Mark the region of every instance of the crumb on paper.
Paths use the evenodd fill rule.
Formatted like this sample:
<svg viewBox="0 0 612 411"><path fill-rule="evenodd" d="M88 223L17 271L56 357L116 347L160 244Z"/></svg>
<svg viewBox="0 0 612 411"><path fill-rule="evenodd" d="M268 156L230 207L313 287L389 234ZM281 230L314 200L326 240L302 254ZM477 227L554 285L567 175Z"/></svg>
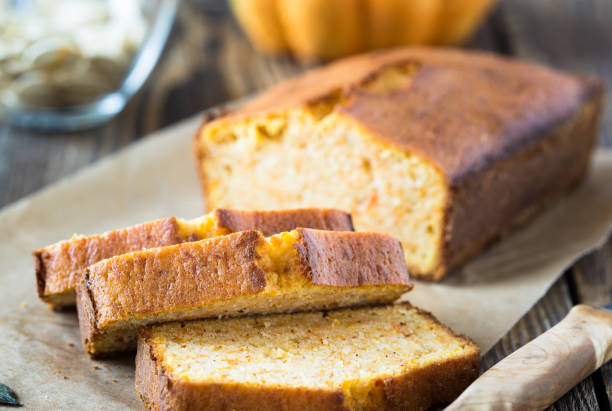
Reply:
<svg viewBox="0 0 612 411"><path fill-rule="evenodd" d="M115 383L117 382L117 379L116 378L112 378L112 382Z"/></svg>
<svg viewBox="0 0 612 411"><path fill-rule="evenodd" d="M69 378L69 377L64 375L63 378L64 380L68 380Z"/></svg>
<svg viewBox="0 0 612 411"><path fill-rule="evenodd" d="M26 301L21 301L19 304L20 307L23 308L27 308L28 305Z"/></svg>
<svg viewBox="0 0 612 411"><path fill-rule="evenodd" d="M72 347L74 347L74 343L70 342L67 342L67 346Z"/></svg>
<svg viewBox="0 0 612 411"><path fill-rule="evenodd" d="M60 374L61 372L61 370L59 369L57 369L55 370L56 374Z"/></svg>
<svg viewBox="0 0 612 411"><path fill-rule="evenodd" d="M98 370L101 368L97 365L92 365L92 369L97 370Z"/></svg>

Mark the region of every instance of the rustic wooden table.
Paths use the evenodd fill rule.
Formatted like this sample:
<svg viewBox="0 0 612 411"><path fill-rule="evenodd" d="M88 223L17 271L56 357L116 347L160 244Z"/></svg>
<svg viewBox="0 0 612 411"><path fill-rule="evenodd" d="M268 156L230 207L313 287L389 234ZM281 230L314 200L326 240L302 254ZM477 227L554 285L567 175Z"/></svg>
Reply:
<svg viewBox="0 0 612 411"><path fill-rule="evenodd" d="M254 52L233 21L223 0L184 0L168 46L150 81L121 114L105 127L76 134L41 135L0 125L0 208L154 131L211 106L261 90L287 77L300 73L308 68L287 58L279 59L263 57ZM469 47L486 49L530 59L577 72L598 74L612 84L612 0L506 0L501 3L472 41ZM483 369L488 368L502 358L555 324L577 303L604 305L612 300L612 240L601 249L583 258L563 276L541 300L484 358ZM550 408L564 410L609 410L612 399L612 364L608 364L582 382ZM599 144L612 147L612 102L607 108Z"/></svg>

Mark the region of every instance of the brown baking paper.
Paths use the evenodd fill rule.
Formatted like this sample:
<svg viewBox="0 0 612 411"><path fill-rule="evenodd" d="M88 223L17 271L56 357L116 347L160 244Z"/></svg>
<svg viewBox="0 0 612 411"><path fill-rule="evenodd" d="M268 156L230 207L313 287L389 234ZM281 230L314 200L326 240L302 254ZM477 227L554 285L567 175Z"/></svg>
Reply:
<svg viewBox="0 0 612 411"><path fill-rule="evenodd" d="M0 213L0 341L0 380L13 388L28 409L114 409L142 408L134 389L133 355L110 361L92 361L82 352L75 312L51 312L36 298L34 272L30 254L33 249L70 237L74 233L91 234L172 215L190 218L202 214L202 200L191 156L191 138L199 123L199 118L193 118L156 134L38 193L9 206ZM407 299L434 314L457 331L471 336L485 353L497 341L540 299L563 271L582 255L603 244L612 226L612 151L598 151L588 180L572 194L529 225L515 232L440 284L418 283Z"/></svg>

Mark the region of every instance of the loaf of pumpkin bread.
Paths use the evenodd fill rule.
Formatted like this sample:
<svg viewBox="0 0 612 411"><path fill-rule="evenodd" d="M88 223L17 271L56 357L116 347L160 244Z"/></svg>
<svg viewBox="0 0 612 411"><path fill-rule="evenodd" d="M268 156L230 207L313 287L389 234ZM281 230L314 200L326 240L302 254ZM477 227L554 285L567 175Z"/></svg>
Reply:
<svg viewBox="0 0 612 411"><path fill-rule="evenodd" d="M585 174L597 134L603 94L601 82L486 53L444 49L403 48L351 57L278 85L239 110L206 121L195 138L195 154L208 207L270 208L308 206L337 207L351 212L357 229L390 233L402 241L409 269L416 277L435 280L481 251L484 247L568 192Z"/></svg>
<svg viewBox="0 0 612 411"><path fill-rule="evenodd" d="M147 408L155 410L243 410L260 411L283 410L335 410L350 411L413 410L426 409L433 404L451 402L479 375L479 348L467 338L456 335L429 314L405 304L336 310L334 311L276 315L260 317L164 324L144 329L139 338L136 362L136 390Z"/></svg>
<svg viewBox="0 0 612 411"><path fill-rule="evenodd" d="M74 306L76 301L75 286L84 268L106 258L143 249L171 245L189 241L193 241L250 229L261 231L266 236L290 230L299 227L341 231L353 231L350 215L339 210L310 208L304 209L269 211L248 211L224 209L217 209L202 217L188 221L170 217L122 229L112 231L99 235L85 236L75 236L69 240L61 242L33 251L39 298L54 308Z"/></svg>
<svg viewBox="0 0 612 411"><path fill-rule="evenodd" d="M81 282L77 286L77 307L84 348L92 357L135 348L138 328L153 323L201 318L299 311L391 302L412 288L400 242L386 234L325 231L299 228L266 238L260 232L251 230L205 240L140 251L110 258L85 268Z"/></svg>

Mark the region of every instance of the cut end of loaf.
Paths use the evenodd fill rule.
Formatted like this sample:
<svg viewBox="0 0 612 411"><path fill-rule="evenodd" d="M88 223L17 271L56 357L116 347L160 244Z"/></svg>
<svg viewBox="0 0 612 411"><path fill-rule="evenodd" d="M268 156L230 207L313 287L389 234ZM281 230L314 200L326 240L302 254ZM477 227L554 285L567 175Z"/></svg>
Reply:
<svg viewBox="0 0 612 411"><path fill-rule="evenodd" d="M315 206L320 207L334 207L349 210L359 230L382 232L394 235L402 240L406 261L413 275L428 274L435 280L445 273L440 265L444 235L444 218L447 201L447 189L443 175L434 165L416 155L395 149L377 139L355 122L335 110L335 104L341 104L342 96L336 96L331 99L279 113L216 122L202 129L196 149L208 204L213 207L266 208ZM386 92L396 84L405 81L406 71L389 69L388 81L380 80L388 77L373 77L364 84L364 89L371 93Z"/></svg>
<svg viewBox="0 0 612 411"><path fill-rule="evenodd" d="M458 336L435 320L432 316L406 304L366 308L214 321L164 324L145 330L140 339L136 373L137 391L146 403L156 407L231 409L275 409L281 403L293 410L310 409L315 403L322 409L376 410L387 409L423 409L437 402L451 402L479 373L479 349L469 339ZM158 386L152 386L152 372L171 383Z"/></svg>

